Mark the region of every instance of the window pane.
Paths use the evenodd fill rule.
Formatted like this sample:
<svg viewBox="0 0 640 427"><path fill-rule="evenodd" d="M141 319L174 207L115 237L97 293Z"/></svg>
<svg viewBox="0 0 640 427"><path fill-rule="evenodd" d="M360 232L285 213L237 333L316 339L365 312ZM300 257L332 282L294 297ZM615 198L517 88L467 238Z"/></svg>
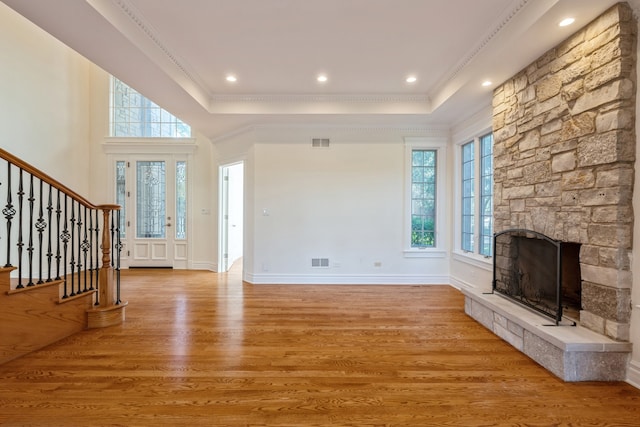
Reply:
<svg viewBox="0 0 640 427"><path fill-rule="evenodd" d="M176 232L175 239L186 239L186 228L187 206L187 196L186 192L187 188L186 183L186 161L178 161L176 164Z"/></svg>
<svg viewBox="0 0 640 427"><path fill-rule="evenodd" d="M136 225L137 229L136 238L165 238L166 217L165 210L165 162L161 161L138 161L136 168L137 197L136 204Z"/></svg>
<svg viewBox="0 0 640 427"><path fill-rule="evenodd" d="M126 161L116 161L116 204L121 205L119 228L119 233L121 238L126 238L126 229L125 225L126 217Z"/></svg>
<svg viewBox="0 0 640 427"><path fill-rule="evenodd" d="M411 247L431 247L435 246L436 201L436 150L412 150L412 189L411 212L412 217L411 232Z"/></svg>
<svg viewBox="0 0 640 427"><path fill-rule="evenodd" d="M487 256L492 256L493 212L493 137L491 133L480 138L481 150L482 156L480 160L482 174L481 178L480 201L481 206L480 219L481 224L480 229L480 236L481 246L479 249L480 254Z"/></svg>
<svg viewBox="0 0 640 427"><path fill-rule="evenodd" d="M461 247L463 251L474 252L474 229L475 219L474 196L474 143L470 142L462 146L462 198L461 237Z"/></svg>

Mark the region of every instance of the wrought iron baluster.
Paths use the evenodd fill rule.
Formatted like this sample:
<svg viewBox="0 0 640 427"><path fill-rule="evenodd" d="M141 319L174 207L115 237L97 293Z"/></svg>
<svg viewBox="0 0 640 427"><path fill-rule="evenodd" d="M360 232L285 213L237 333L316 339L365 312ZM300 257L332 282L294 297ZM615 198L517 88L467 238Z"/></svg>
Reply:
<svg viewBox="0 0 640 427"><path fill-rule="evenodd" d="M88 213L89 227L89 242L88 246L89 256L89 265L86 266L86 268L89 272L89 286L90 284L89 290L94 290L93 276L94 266L93 247L94 249L93 230L93 219L92 210Z"/></svg>
<svg viewBox="0 0 640 427"><path fill-rule="evenodd" d="M117 215L116 224L116 237L117 241L116 246L116 251L113 256L116 258L116 297L116 305L119 305L121 303L120 288L120 266L122 246L120 228L120 219L121 211L117 209L115 217Z"/></svg>
<svg viewBox="0 0 640 427"><path fill-rule="evenodd" d="M64 269L62 273L64 278L64 292L63 299L69 297L68 291L67 272L67 265L68 245L71 238L68 227L68 197L65 193L64 198L64 219L63 223L64 227L63 231L60 237L63 243L63 269Z"/></svg>
<svg viewBox="0 0 640 427"><path fill-rule="evenodd" d="M12 203L12 185L11 181L12 173L12 164L9 162L7 162L7 203L5 207L2 211L4 215L6 220L7 236L6 238L7 242L7 257L5 267L11 267L11 233L12 221L16 213L16 211Z"/></svg>
<svg viewBox="0 0 640 427"><path fill-rule="evenodd" d="M28 199L29 205L29 219L28 242L27 250L28 256L28 281L27 286L34 286L33 277L33 253L34 249L33 244L33 235L34 225L33 221L34 217L34 203L35 199L34 194L34 176L30 174L29 195Z"/></svg>
<svg viewBox="0 0 640 427"><path fill-rule="evenodd" d="M96 224L95 229L95 236L96 242L95 246L96 264L95 273L96 289L99 291L95 293L95 306L99 306L100 300L99 296L100 292L100 263L100 255L99 257L101 246L100 225L99 218L100 210L96 208L95 213L95 220Z"/></svg>
<svg viewBox="0 0 640 427"><path fill-rule="evenodd" d="M71 250L70 257L70 268L69 277L71 278L70 289L71 287L71 292L70 296L76 296L75 287L75 230L76 226L75 209L75 200L72 199L71 202L70 233L70 246Z"/></svg>
<svg viewBox="0 0 640 427"><path fill-rule="evenodd" d="M60 273L61 251L60 244L63 239L60 232L61 228L61 213L62 213L60 201L60 190L57 190L56 214L56 218L58 238L56 240L56 257L55 255L56 261L56 280L61 280Z"/></svg>
<svg viewBox="0 0 640 427"><path fill-rule="evenodd" d="M38 218L36 221L35 227L38 233L38 284L44 283L43 276L43 236L44 231L47 227L47 223L44 218L43 199L43 181L39 179L39 207Z"/></svg>
<svg viewBox="0 0 640 427"><path fill-rule="evenodd" d="M23 171L20 167L19 173L18 194L18 236L17 249L18 265L18 283L17 288L24 288L24 285L22 283L22 268L23 270L22 254L24 245L23 238L23 204L24 194L23 175Z"/></svg>
<svg viewBox="0 0 640 427"><path fill-rule="evenodd" d="M115 232L115 215L111 215L110 221L111 221L110 225L111 241L111 254L115 253L115 243L116 243L114 238ZM111 266L114 267L115 265L115 260L113 255L112 255L111 260Z"/></svg>
<svg viewBox="0 0 640 427"><path fill-rule="evenodd" d="M49 226L48 229L48 236L47 255L46 253L48 266L47 275L47 282L52 282L52 259L53 255L52 250L52 230L53 226L52 219L53 208L52 197L52 187L49 183L48 199L47 210L47 217Z"/></svg>
<svg viewBox="0 0 640 427"><path fill-rule="evenodd" d="M89 244L87 226L88 219L87 214L88 211L86 206L84 206L84 218L83 239L81 245L81 247L83 254L84 270L82 271L83 279L83 292L88 292L88 278L87 273L89 266L87 262L88 256L88 252L90 248ZM78 273L80 276L80 268Z"/></svg>

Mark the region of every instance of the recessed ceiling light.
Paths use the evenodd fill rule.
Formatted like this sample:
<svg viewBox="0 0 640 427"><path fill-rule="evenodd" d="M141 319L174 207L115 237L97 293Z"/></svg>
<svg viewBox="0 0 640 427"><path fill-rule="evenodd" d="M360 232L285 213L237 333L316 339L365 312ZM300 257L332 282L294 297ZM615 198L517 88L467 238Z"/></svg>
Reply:
<svg viewBox="0 0 640 427"><path fill-rule="evenodd" d="M575 19L570 17L564 19L558 24L560 27L564 27L573 24L575 20Z"/></svg>
<svg viewBox="0 0 640 427"><path fill-rule="evenodd" d="M405 81L408 83L415 83L417 81L417 77L413 76L408 76Z"/></svg>
<svg viewBox="0 0 640 427"><path fill-rule="evenodd" d="M488 80L484 81L484 83L483 81L482 86L487 87L492 85L492 82Z"/></svg>
<svg viewBox="0 0 640 427"><path fill-rule="evenodd" d="M317 81L321 83L327 82L328 81L328 77L325 75L320 75L317 77Z"/></svg>
<svg viewBox="0 0 640 427"><path fill-rule="evenodd" d="M237 77L234 75L227 75L226 77L226 81L231 82L235 82L237 81Z"/></svg>

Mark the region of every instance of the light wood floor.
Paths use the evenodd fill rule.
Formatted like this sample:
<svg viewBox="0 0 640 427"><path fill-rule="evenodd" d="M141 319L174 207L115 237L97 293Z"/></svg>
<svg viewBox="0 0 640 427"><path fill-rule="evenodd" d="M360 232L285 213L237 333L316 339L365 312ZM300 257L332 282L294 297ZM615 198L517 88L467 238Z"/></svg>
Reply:
<svg viewBox="0 0 640 427"><path fill-rule="evenodd" d="M237 272L226 274L164 270L131 270L123 272L123 296L129 303L125 325L84 332L22 358L0 366L0 426L323 426L640 426L640 391L624 383L564 383L463 314L463 295L448 286L272 286L243 284Z"/></svg>

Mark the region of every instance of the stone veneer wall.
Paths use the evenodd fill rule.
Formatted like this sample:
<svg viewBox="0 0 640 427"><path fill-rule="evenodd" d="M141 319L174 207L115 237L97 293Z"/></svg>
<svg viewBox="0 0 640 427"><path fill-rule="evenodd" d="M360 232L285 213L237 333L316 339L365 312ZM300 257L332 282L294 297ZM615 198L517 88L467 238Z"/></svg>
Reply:
<svg viewBox="0 0 640 427"><path fill-rule="evenodd" d="M494 161L495 194L494 198L495 232L515 227L530 229L562 241L581 243L582 306L579 323L587 328L621 341L629 340L631 274L630 270L633 224L632 197L635 153L636 23L628 3L619 3L495 90L493 103Z"/></svg>

